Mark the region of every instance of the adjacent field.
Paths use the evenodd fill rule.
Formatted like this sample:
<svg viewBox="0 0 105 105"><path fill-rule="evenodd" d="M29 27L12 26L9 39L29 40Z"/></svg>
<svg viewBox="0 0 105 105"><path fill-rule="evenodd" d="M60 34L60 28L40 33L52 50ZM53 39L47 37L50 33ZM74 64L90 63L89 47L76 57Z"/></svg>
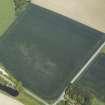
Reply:
<svg viewBox="0 0 105 105"><path fill-rule="evenodd" d="M6 30L8 27L13 21L15 17L15 12L14 7L13 0L0 0L0 37L1 35L5 30L6 32Z"/></svg>
<svg viewBox="0 0 105 105"><path fill-rule="evenodd" d="M79 83L80 84L84 87L88 89L92 92L100 99L104 101L105 101L105 54L103 53L99 54L98 56L94 61L87 69L86 74L85 72L83 76L80 80Z"/></svg>
<svg viewBox="0 0 105 105"><path fill-rule="evenodd" d="M18 101L17 101L14 99L5 95L1 93L0 94L0 105L24 105Z"/></svg>
<svg viewBox="0 0 105 105"><path fill-rule="evenodd" d="M48 100L53 100L57 98L75 75L76 75L79 70L86 62L95 51L103 42L103 40L104 34L92 29L74 21L62 16L55 13L34 5L30 4L22 15L18 18L16 22L0 40L0 62L5 65L5 66L18 80L22 81L23 85L33 92L35 93L42 98Z"/></svg>
<svg viewBox="0 0 105 105"><path fill-rule="evenodd" d="M80 22L89 26L98 30L99 30L103 32L105 32L105 0L31 0L32 3L51 10L64 15L65 16L66 16Z"/></svg>

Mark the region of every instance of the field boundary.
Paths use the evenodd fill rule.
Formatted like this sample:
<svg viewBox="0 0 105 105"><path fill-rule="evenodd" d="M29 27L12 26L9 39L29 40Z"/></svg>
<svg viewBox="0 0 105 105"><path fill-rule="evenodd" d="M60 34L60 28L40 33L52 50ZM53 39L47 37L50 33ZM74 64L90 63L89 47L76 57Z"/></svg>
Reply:
<svg viewBox="0 0 105 105"><path fill-rule="evenodd" d="M97 50L93 55L87 62L83 67L77 74L71 81L71 84L73 84L80 76L86 69L88 66L96 57L100 52L105 45L105 41Z"/></svg>
<svg viewBox="0 0 105 105"><path fill-rule="evenodd" d="M48 103L38 96L33 93L29 90L25 88L24 87L24 91L31 96L40 102L41 102L45 105L50 105Z"/></svg>

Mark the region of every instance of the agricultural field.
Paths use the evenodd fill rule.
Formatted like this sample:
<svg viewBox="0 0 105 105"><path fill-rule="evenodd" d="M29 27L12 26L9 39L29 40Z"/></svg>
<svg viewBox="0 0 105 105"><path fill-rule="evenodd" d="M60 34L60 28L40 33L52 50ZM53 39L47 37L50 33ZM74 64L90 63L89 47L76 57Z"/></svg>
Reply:
<svg viewBox="0 0 105 105"><path fill-rule="evenodd" d="M37 98L35 98L25 91L26 90L23 86L21 82L16 80L14 77L14 76L11 75L7 69L2 66L4 65L0 65L0 68L2 68L9 74L7 75L0 74L0 93L2 93L10 97L13 96L11 97L15 100L19 100L17 102L13 103L14 101L13 102L9 101L7 103L7 100L5 104L8 103L8 105L9 105L9 102L11 105L14 104L12 105L16 104L16 105L21 103L21 105L24 105L22 104L27 105L45 105L43 104L37 100L35 99ZM2 96L0 99L0 103L2 103L2 99L1 101ZM11 88L12 86L13 88L14 89ZM8 86L10 87L7 87ZM19 101L21 102L18 102Z"/></svg>
<svg viewBox="0 0 105 105"><path fill-rule="evenodd" d="M13 21L14 21L15 17L15 12L13 0L0 0L0 36L4 33Z"/></svg>
<svg viewBox="0 0 105 105"><path fill-rule="evenodd" d="M92 63L87 69L83 76L81 78L78 82L78 85L79 83L82 87L87 89L92 93L100 100L103 100L101 101L105 102L105 55L104 53L100 53ZM96 100L97 101L93 101L96 103L97 102L100 102ZM105 103L103 104L101 105L105 105ZM99 104L94 104L97 105Z"/></svg>
<svg viewBox="0 0 105 105"><path fill-rule="evenodd" d="M0 61L16 78L18 80L22 82L24 87L25 87L40 97L46 100L56 100L60 95L66 87L68 84L81 68L93 54L96 50L102 44L105 37L103 33L99 32L72 20L48 10L34 5L33 4L29 4L29 5L22 15L19 16L16 21L3 36L0 40Z"/></svg>
<svg viewBox="0 0 105 105"><path fill-rule="evenodd" d="M92 102L92 105L105 105L105 102L103 102L97 98L94 98Z"/></svg>

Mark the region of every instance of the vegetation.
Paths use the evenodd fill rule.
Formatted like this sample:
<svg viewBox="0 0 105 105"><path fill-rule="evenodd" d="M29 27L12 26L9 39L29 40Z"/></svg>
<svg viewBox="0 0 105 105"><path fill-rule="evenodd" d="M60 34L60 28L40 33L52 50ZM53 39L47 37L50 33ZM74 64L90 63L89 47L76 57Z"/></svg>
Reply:
<svg viewBox="0 0 105 105"><path fill-rule="evenodd" d="M25 92L24 87L22 84L23 83L19 81L14 78L14 76L12 76L10 72L2 65L4 64L0 64L0 68L1 66L8 74L9 75L4 77L11 81L14 82L12 83L16 85L12 88L16 88L16 89L19 93L20 94L16 97L14 97L25 105L44 105L40 102L39 102L34 98ZM10 82L9 84L8 81L7 81L3 78L2 77L2 73L0 76L0 84L6 85L10 85L11 86ZM6 94L5 92L4 94ZM7 93L7 95L8 95L8 94Z"/></svg>
<svg viewBox="0 0 105 105"><path fill-rule="evenodd" d="M14 4L12 0L0 0L0 9L1 7L0 12L0 34L4 32L8 27L14 19L15 15L13 14L15 14L14 9L15 7L16 14L17 15L18 15L22 12L29 2L29 0L14 0ZM63 101L61 101L59 105L104 105L104 103L100 101L96 98L94 98L94 96L88 91L80 88L80 86L76 86L78 85L74 86L69 86L66 91L65 98ZM16 80L9 72L10 76L8 77L7 78L12 81L16 84L16 88L19 92L20 93L18 97L16 97L16 99L21 101L22 102L26 105L43 105L40 103L24 91L24 90L23 86L21 82ZM4 79L0 77L0 83L5 84L7 84L7 81L3 80ZM17 58L18 58L17 56L16 60L17 62ZM59 81L57 84L60 83ZM7 50L7 45L6 48ZM10 49L9 46L8 48ZM5 52L7 51L2 51ZM19 62L21 61L20 59ZM13 5L15 4L15 6ZM29 40L28 38L27 40ZM70 45L69 43L68 45ZM80 59L79 61L81 61ZM67 68L69 68L68 66ZM25 68L24 70L26 70ZM33 62L33 59L32 60Z"/></svg>
<svg viewBox="0 0 105 105"><path fill-rule="evenodd" d="M42 104L29 95L25 92L21 82L17 82L16 84L16 88L19 92L19 95L15 98L24 104L25 105L44 105ZM10 84L2 78L0 76L0 84L1 84L5 85ZM6 93L5 92L5 94L6 94Z"/></svg>
<svg viewBox="0 0 105 105"><path fill-rule="evenodd" d="M21 81L24 81L24 83L26 87L34 92L39 93L40 97L44 97L46 98L48 97L54 99L58 97L63 89L61 86L66 87L66 80L68 81L72 79L73 77L89 58L93 53L95 50L95 48L93 52L92 50L95 46L98 41L101 40L102 36L88 28L84 28L81 24L73 22L73 21L61 16L57 14L37 6L30 4L23 14L20 17L15 23L10 31L6 33L6 36L0 40L0 58L7 68L9 68L12 73ZM84 35L84 31L82 30L86 30L86 35ZM29 78L26 78L28 74ZM63 31L62 29L63 26ZM47 84L45 85L42 84Z"/></svg>
<svg viewBox="0 0 105 105"><path fill-rule="evenodd" d="M0 76L0 84L5 85L7 85L9 83Z"/></svg>
<svg viewBox="0 0 105 105"><path fill-rule="evenodd" d="M57 105L105 105L105 103L100 100L91 92L87 89L87 91L85 87L84 89L79 85L70 85L66 90L64 100L63 100Z"/></svg>
<svg viewBox="0 0 105 105"><path fill-rule="evenodd" d="M44 105L42 103L38 101L27 93L25 91L24 87L20 81L16 81L18 82L15 82L16 86L16 88L19 92L19 95L15 98L24 104L25 105Z"/></svg>
<svg viewBox="0 0 105 105"><path fill-rule="evenodd" d="M72 104L75 105L91 105L92 96L91 93L88 92L88 91L81 88L80 87L79 85L71 85L73 86L70 85L67 89L65 95L65 105L69 105L69 103L72 105Z"/></svg>
<svg viewBox="0 0 105 105"><path fill-rule="evenodd" d="M100 51L103 53L105 53L105 47Z"/></svg>
<svg viewBox="0 0 105 105"><path fill-rule="evenodd" d="M105 105L105 103L100 100L96 98L94 98L92 102L92 105Z"/></svg>
<svg viewBox="0 0 105 105"><path fill-rule="evenodd" d="M19 15L24 9L30 1L31 0L14 0L15 7L16 15Z"/></svg>
<svg viewBox="0 0 105 105"><path fill-rule="evenodd" d="M18 97L16 97L16 99L23 103L25 105L44 105L38 101L34 98L32 97L23 90L25 89L21 89L20 93Z"/></svg>
<svg viewBox="0 0 105 105"><path fill-rule="evenodd" d="M15 15L14 4L12 0L0 0L0 36L4 33L9 26L14 20L15 19Z"/></svg>
<svg viewBox="0 0 105 105"><path fill-rule="evenodd" d="M63 100L56 105L66 105L66 102Z"/></svg>
<svg viewBox="0 0 105 105"><path fill-rule="evenodd" d="M14 20L15 20L16 16L20 14L24 9L27 4L28 4L30 0L0 0L0 36L3 35L3 34Z"/></svg>
<svg viewBox="0 0 105 105"><path fill-rule="evenodd" d="M102 53L98 54L98 55L91 64L90 64L85 73L86 74L82 76L82 78L78 81L78 85L79 83L82 87L87 88L95 94L95 96L99 98L99 99L104 101L105 103L105 74L104 76L105 72L105 53L100 52Z"/></svg>
<svg viewBox="0 0 105 105"><path fill-rule="evenodd" d="M92 101L92 96L89 92L85 90L85 91L78 86L76 85L74 85L70 86L72 85L68 86L68 88L66 90L64 100L59 103L58 105L91 105Z"/></svg>

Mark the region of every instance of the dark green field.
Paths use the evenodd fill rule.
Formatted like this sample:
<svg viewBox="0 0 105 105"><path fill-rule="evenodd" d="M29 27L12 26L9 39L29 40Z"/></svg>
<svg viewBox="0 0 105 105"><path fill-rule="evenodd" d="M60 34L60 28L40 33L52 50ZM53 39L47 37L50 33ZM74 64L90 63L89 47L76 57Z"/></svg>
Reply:
<svg viewBox="0 0 105 105"><path fill-rule="evenodd" d="M80 79L79 84L80 84L84 87L88 89L90 89L90 91L91 91L100 99L104 100L105 102L105 54L104 53L100 53L102 54L99 54L95 60L93 62L88 68L86 72L87 73L84 73L83 77Z"/></svg>
<svg viewBox="0 0 105 105"><path fill-rule="evenodd" d="M83 25L67 18L55 13L34 5L30 4L25 11L10 28L0 40L0 62L5 65L5 66L11 73L15 75L16 78L22 82L24 86L39 96L46 100L50 99L52 100L57 98L72 79L89 58L95 51L103 42L103 37L104 37L103 33L97 32L97 31Z"/></svg>

